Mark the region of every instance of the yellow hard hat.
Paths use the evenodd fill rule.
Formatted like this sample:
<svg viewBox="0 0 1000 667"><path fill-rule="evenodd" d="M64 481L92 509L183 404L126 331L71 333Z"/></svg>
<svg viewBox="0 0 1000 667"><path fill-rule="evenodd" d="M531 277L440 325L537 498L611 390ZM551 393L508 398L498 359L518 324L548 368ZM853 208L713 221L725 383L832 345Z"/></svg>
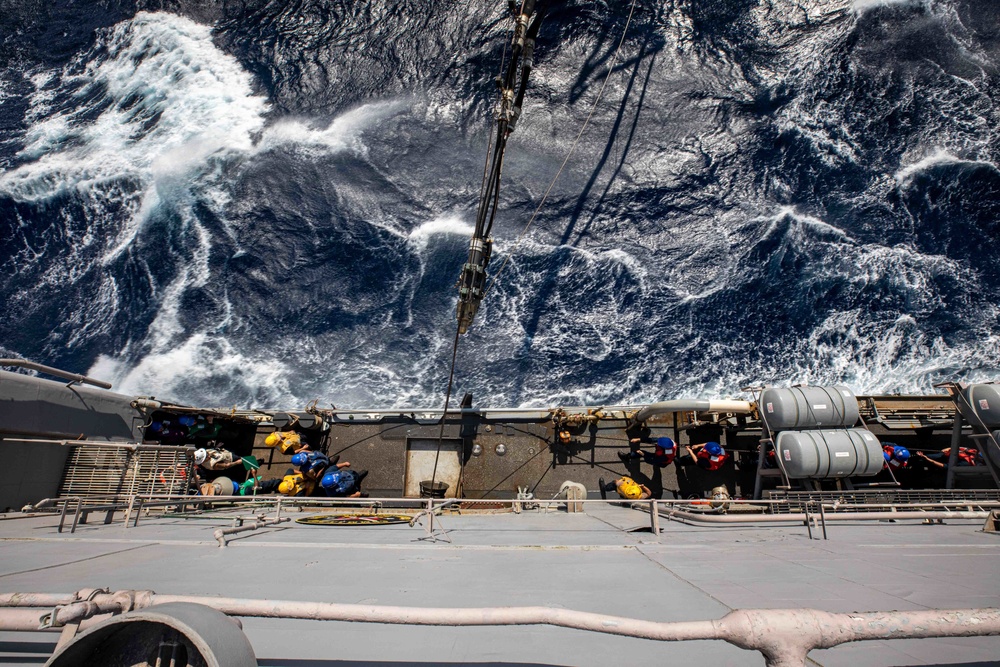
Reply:
<svg viewBox="0 0 1000 667"><path fill-rule="evenodd" d="M642 490L638 484L629 478L626 478L617 488L618 493L622 498L633 500L641 498Z"/></svg>
<svg viewBox="0 0 1000 667"><path fill-rule="evenodd" d="M274 447L278 444L281 439L281 437L277 431L268 435L264 441L266 446L270 447Z"/></svg>

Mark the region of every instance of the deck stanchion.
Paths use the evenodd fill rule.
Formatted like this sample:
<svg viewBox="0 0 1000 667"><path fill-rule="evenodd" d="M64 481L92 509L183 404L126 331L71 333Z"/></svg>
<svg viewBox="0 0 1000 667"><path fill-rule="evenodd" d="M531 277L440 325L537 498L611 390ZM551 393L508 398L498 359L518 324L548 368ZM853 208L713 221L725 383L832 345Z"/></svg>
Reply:
<svg viewBox="0 0 1000 667"><path fill-rule="evenodd" d="M62 502L62 508L60 516L60 521L57 529L57 533L61 533L63 532L65 520L68 508L69 499L64 499Z"/></svg>
<svg viewBox="0 0 1000 667"><path fill-rule="evenodd" d="M137 527L139 522L142 511L144 507L145 501L142 497L138 497L138 507L136 508L134 522L132 527ZM126 521L127 524L127 518Z"/></svg>
<svg viewBox="0 0 1000 667"><path fill-rule="evenodd" d="M74 534L78 524L80 518L83 502L81 498L77 498L77 504L75 512L74 518L71 529L71 534ZM83 521L86 523L86 520Z"/></svg>

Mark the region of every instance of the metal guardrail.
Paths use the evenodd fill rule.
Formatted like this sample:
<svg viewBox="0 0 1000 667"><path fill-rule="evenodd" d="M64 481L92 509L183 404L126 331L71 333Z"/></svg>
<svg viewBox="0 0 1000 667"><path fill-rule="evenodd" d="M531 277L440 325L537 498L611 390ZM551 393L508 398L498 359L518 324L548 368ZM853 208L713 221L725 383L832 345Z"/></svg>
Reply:
<svg viewBox="0 0 1000 667"><path fill-rule="evenodd" d="M946 505L952 507L979 506L984 503L1000 503L1000 489L938 489L916 490L890 489L845 491L772 491L765 496L767 500L776 501L771 507L773 513L802 512L806 507L821 503L826 505L828 511L837 511L841 508L849 508L853 511L865 511L865 508L881 509L888 505Z"/></svg>
<svg viewBox="0 0 1000 667"><path fill-rule="evenodd" d="M141 514L150 510L177 511L206 506L242 506L252 510L276 505L278 517L283 507L365 510L377 512L387 508L415 509L426 515L438 515L445 509L461 512L466 501L479 507L494 505L498 507L531 504L545 508L567 504L617 504L648 512L651 533L660 534L660 518L691 524L708 525L755 525L796 524L806 526L810 539L814 527L821 530L825 540L827 522L858 521L893 521L914 520L926 522L950 519L981 520L1000 507L1000 501L965 501L854 505L817 502L804 502L801 512L773 511L773 506L786 504L785 500L718 500L693 502L688 500L662 500L654 499L635 501L588 499L568 501L564 499L477 499L473 500L404 498L396 497L359 499L269 496L198 496L155 494L94 498L64 498L46 499L23 509L26 513L48 509L61 515L58 532L63 532L69 511L74 511L71 533L81 524L86 524L88 515L93 512L107 512L104 524L111 523L116 513L124 512L124 525L138 526ZM732 511L740 506L758 509L756 513ZM427 529L433 534L432 520Z"/></svg>
<svg viewBox="0 0 1000 667"><path fill-rule="evenodd" d="M769 667L799 667L805 665L809 651L857 641L915 638L985 636L1000 635L1000 609L976 609L838 613L809 609L763 609L735 610L718 619L665 623L550 607L428 608L191 596L163 595L147 591L88 589L72 594L11 593L0 595L0 630L36 630L67 627L59 644L65 643L95 615L123 613L174 602L204 605L231 616L436 626L490 626L545 625L658 641L722 640L746 650L760 651Z"/></svg>

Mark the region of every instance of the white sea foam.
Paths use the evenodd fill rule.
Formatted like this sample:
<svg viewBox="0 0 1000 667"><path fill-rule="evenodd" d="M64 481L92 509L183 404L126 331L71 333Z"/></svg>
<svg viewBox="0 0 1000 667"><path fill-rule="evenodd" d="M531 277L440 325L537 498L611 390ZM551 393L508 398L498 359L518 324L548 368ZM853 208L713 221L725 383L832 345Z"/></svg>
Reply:
<svg viewBox="0 0 1000 667"><path fill-rule="evenodd" d="M259 405L263 403L277 404L295 402L296 398L290 384L292 379L289 368L272 356L256 357L244 354L236 349L225 338L199 333L192 336L176 347L146 354L139 363L131 367L119 358L101 355L88 372L113 381L116 391L132 394L148 393L153 387L162 398L177 396L196 396L210 402L210 398L199 395L206 385L213 385L230 390L229 395L237 396L248 403Z"/></svg>
<svg viewBox="0 0 1000 667"><path fill-rule="evenodd" d="M421 254L427 247L431 237L438 235L449 235L470 238L474 230L473 226L456 216L443 216L432 219L417 226L409 233L408 238L414 249Z"/></svg>
<svg viewBox="0 0 1000 667"><path fill-rule="evenodd" d="M30 100L40 118L29 128L21 156L33 160L0 178L0 190L21 202L48 199L62 191L87 189L108 180L132 177L151 185L157 176L184 172L203 163L209 155L228 150L247 150L252 144L251 135L262 127L267 104L264 98L251 94L251 78L235 59L214 48L209 28L175 15L140 12L133 20L118 24L100 38L107 50L107 58L92 58L81 72L68 67L60 73L39 73L32 78L37 90ZM80 106L47 113L56 78L82 102ZM92 108L83 101L102 96L111 104L95 118L87 118Z"/></svg>
<svg viewBox="0 0 1000 667"><path fill-rule="evenodd" d="M399 99L368 103L346 112L335 118L324 127L319 127L313 120L294 118L281 119L267 128L258 141L257 151L265 151L279 146L296 145L307 147L320 148L327 152L334 152L344 150L352 150L363 153L364 145L360 139L363 132L390 117L408 109L408 103Z"/></svg>
<svg viewBox="0 0 1000 667"><path fill-rule="evenodd" d="M210 28L176 15L140 12L137 16L102 33L99 40L107 56L92 57L82 69L73 64L58 72L41 72L31 76L37 92L31 97L33 121L24 139L25 146L19 155L27 162L0 176L0 192L20 202L42 202L69 193L83 199L93 219L115 218L113 234L103 233L101 261L109 264L130 247L146 220L167 205L184 224L197 226L197 216L192 213L195 186L212 188L211 178L198 184L198 174L211 173L210 162L217 157L252 149L252 135L263 127L267 100L252 93L250 76L237 61L212 45ZM56 92L73 95L81 104L53 110L52 103ZM210 246L208 236L198 233L202 255ZM92 118L94 99L105 105L102 112ZM70 256L66 264L90 264ZM175 282L174 291L185 288Z"/></svg>
<svg viewBox="0 0 1000 667"><path fill-rule="evenodd" d="M898 185L905 185L915 176L923 172L942 165L964 165L985 166L999 172L1000 170L995 163L984 160L974 160L962 159L943 149L938 149L913 163L902 167L893 176Z"/></svg>
<svg viewBox="0 0 1000 667"><path fill-rule="evenodd" d="M925 4L927 0L852 0L852 4L854 9L859 12L863 12L872 8L889 6L893 5L916 4Z"/></svg>

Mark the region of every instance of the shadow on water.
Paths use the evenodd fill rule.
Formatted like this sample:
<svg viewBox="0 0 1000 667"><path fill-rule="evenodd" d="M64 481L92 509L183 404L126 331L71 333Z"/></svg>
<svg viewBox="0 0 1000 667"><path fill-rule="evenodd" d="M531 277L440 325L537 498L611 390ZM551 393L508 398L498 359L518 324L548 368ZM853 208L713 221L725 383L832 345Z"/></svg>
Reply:
<svg viewBox="0 0 1000 667"><path fill-rule="evenodd" d="M658 52L663 48L662 40L651 30L646 30L636 56L617 66L616 70L626 71L631 67L631 73L602 153L569 215L569 220L560 239L560 246L576 247L589 233L612 186L618 177L629 156ZM559 270L559 261L552 261L548 266L533 299L533 306L526 320L521 354L525 357L529 354L542 317L555 289ZM639 99L634 108L629 129L618 159L601 194L590 209L590 214L579 230L577 228L586 211L589 198L614 151L617 138L627 120L626 115L629 108L629 99L641 76ZM617 47L616 41L603 57L597 60L598 64L608 61ZM642 71L644 61L647 67L643 77ZM654 16L650 19L654 24L658 18ZM591 65L591 70L598 65Z"/></svg>

